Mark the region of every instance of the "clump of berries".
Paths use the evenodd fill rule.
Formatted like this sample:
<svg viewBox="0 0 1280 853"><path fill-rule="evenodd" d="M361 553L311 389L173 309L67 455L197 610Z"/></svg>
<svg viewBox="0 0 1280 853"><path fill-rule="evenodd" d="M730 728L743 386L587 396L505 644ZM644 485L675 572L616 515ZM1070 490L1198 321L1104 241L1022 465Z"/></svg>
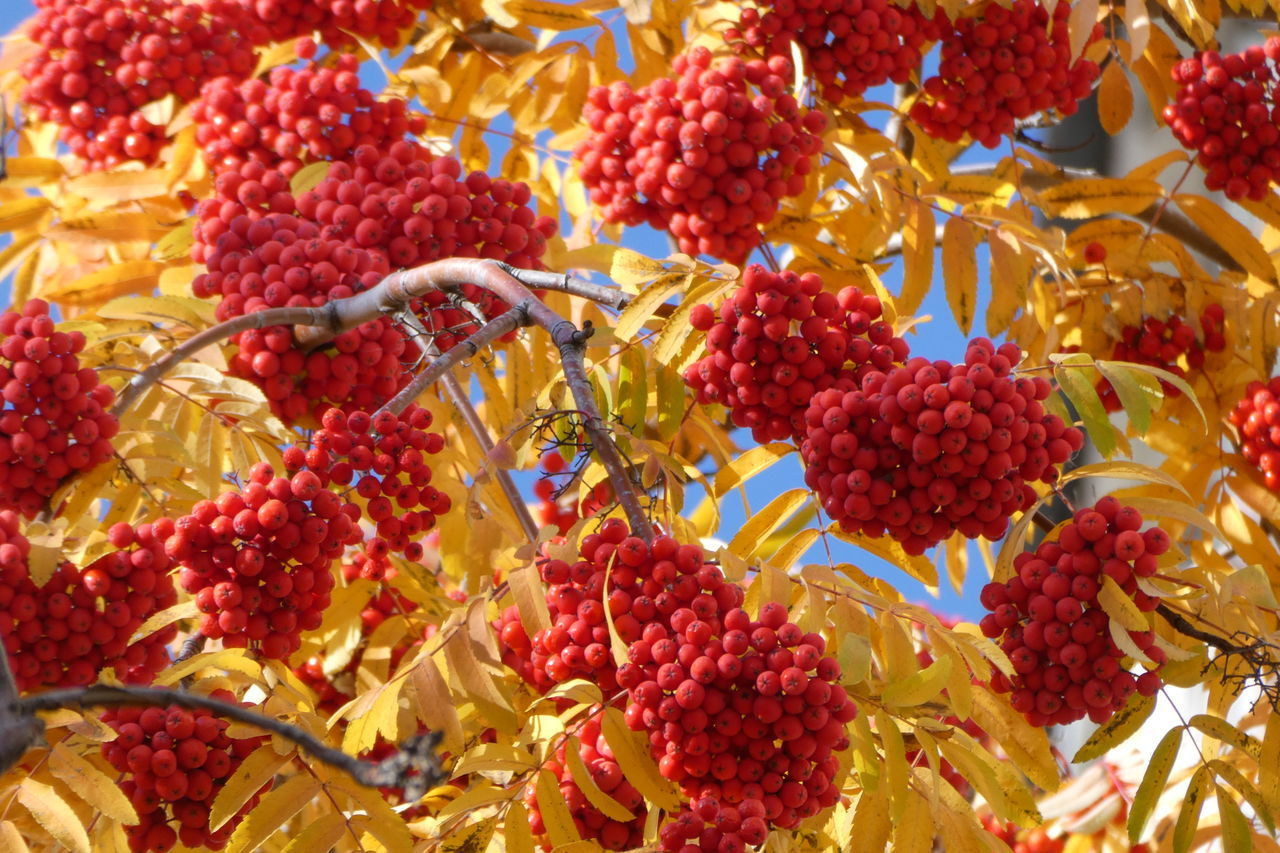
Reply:
<svg viewBox="0 0 1280 853"><path fill-rule="evenodd" d="M1274 377L1266 383L1255 381L1248 384L1244 394L1228 416L1228 420L1237 430L1242 454L1247 461L1260 469L1267 487L1274 491L1280 491L1280 377Z"/></svg>
<svg viewBox="0 0 1280 853"><path fill-rule="evenodd" d="M1141 611L1154 611L1160 601L1138 588L1138 579L1149 577L1158 570L1158 557L1170 548L1170 537L1158 526L1142 531L1143 519L1139 511L1106 496L1091 508L1082 508L1060 529L1056 542L1042 542L1034 552L1020 553L1014 562L1015 575L1005 583L990 583L982 590L980 601L991 612L979 622L985 636L999 640L1016 673L1011 679L995 670L990 684L995 691L1011 693L1011 704L1034 726L1063 725L1088 716L1094 723L1103 724L1137 691L1150 697L1163 684L1158 671L1166 658L1152 631L1130 632L1130 637L1155 665L1137 678L1123 667L1125 654L1114 642L1109 617L1099 604L1098 595L1105 577L1110 577Z"/></svg>
<svg viewBox="0 0 1280 853"><path fill-rule="evenodd" d="M566 753L567 745L563 740L540 772L554 774L561 792L581 838L596 841L606 850L627 850L642 846L644 825L647 809L643 796L625 777L602 731L603 712L597 712L586 719L578 733L579 740L578 755L598 789L634 815L630 821L619 821L603 813L590 802L574 779ZM530 828L535 835L545 835L546 829L536 797L536 786L530 785L525 789L524 800L529 811Z"/></svg>
<svg viewBox="0 0 1280 853"><path fill-rule="evenodd" d="M264 657L285 659L300 646L300 631L316 629L320 624L335 580L328 567L346 548L361 541L360 509L328 488L328 472L303 469L289 478L277 477L268 463L255 463L242 490L223 493L217 500L198 501L191 513L173 523L173 533L165 542L165 553L182 565L178 578L184 590L193 594L201 614L200 633L229 647L253 647Z"/></svg>
<svg viewBox="0 0 1280 853"><path fill-rule="evenodd" d="M882 318L882 306L878 298L850 285L837 295L824 291L822 279L816 273L772 272L757 264L746 268L742 287L715 310L709 305L697 305L690 313L691 326L706 333L708 354L685 370L685 383L697 391L700 404L717 402L729 407L733 424L751 429L757 443L787 439L798 440L804 435L803 415L814 395L843 380L858 382L871 369L886 369L907 356L907 345Z"/></svg>
<svg viewBox="0 0 1280 853"><path fill-rule="evenodd" d="M31 299L19 311L9 310L0 315L0 394L0 508L16 509L28 518L35 517L65 478L74 473L91 469L113 455L111 440L119 430L118 421L108 410L115 398L112 388L99 382L97 370L81 366L78 354L84 350L85 338L79 331L59 332L49 314L50 306L45 300Z"/></svg>
<svg viewBox="0 0 1280 853"><path fill-rule="evenodd" d="M433 0L309 0L242 0L269 32L271 41L280 42L318 32L324 44L333 48L355 47L358 39L387 48L399 47L402 33L412 27L421 11L431 8ZM300 57L307 58L314 54L315 43L308 38L309 46L299 50Z"/></svg>
<svg viewBox="0 0 1280 853"><path fill-rule="evenodd" d="M1205 188L1224 192L1229 199L1261 201L1280 172L1280 128L1275 121L1277 65L1280 60L1280 37L1271 37L1262 45L1252 45L1242 52L1224 55L1216 51L1203 51L1172 65L1172 78L1180 87L1176 98L1164 109L1163 116L1181 145L1197 153L1197 160L1205 170Z"/></svg>
<svg viewBox="0 0 1280 853"><path fill-rule="evenodd" d="M1187 372L1179 362L1185 357L1187 367L1194 371L1203 368L1206 352L1222 352L1226 345L1223 327L1225 314L1221 305L1215 303L1206 306L1200 318L1203 340L1197 336L1195 328L1176 313L1163 320L1150 316L1144 317L1140 326L1126 326L1122 331L1120 340L1116 342L1111 357L1115 360L1143 364L1163 369L1185 379ZM1098 392L1107 411L1119 411L1122 407L1119 397L1109 381L1104 378L1098 382ZM1166 397L1177 397L1181 395L1181 389L1162 379L1161 387Z"/></svg>
<svg viewBox="0 0 1280 853"><path fill-rule="evenodd" d="M205 0L189 4L172 0L40 0L30 37L41 50L21 68L29 84L22 95L37 120L54 122L60 126L60 140L93 169L111 168L130 159L154 164L165 141L165 128L146 119L142 107L172 94L180 102L194 101L204 81L220 75L248 76L256 64L255 47L269 39L266 30L256 25L250 12L234 0Z"/></svg>
<svg viewBox="0 0 1280 853"><path fill-rule="evenodd" d="M956 143L966 136L990 149L1014 131L1016 121L1053 109L1065 116L1076 112L1079 100L1087 96L1100 71L1095 63L1083 58L1072 59L1067 23L1072 4L1056 3L1051 14L1037 0L1017 0L1009 7L989 0L975 16L959 18L950 31L944 32L938 73L923 82L923 97L912 106L910 118L929 135ZM1101 26L1095 26L1090 42L1101 37Z"/></svg>
<svg viewBox="0 0 1280 853"><path fill-rule="evenodd" d="M914 5L903 8L887 0L868 0L855 4L807 3L794 0L758 0L742 9L739 23L725 32L730 45L752 47L767 56L790 56L791 46L797 44L806 57L806 68L819 85L822 99L833 104L859 97L868 89L888 82L905 83L920 65L926 45L938 40L945 18L928 18Z"/></svg>
<svg viewBox="0 0 1280 853"><path fill-rule="evenodd" d="M758 227L772 221L783 198L799 196L822 144L818 136L828 123L823 112L803 109L786 90L793 67L784 55L748 61L733 57L713 61L708 49L696 48L672 61L676 78L660 78L634 92L624 81L590 90L585 113L591 132L575 151L582 179L607 222L631 225L646 223L675 237L682 252L740 262L761 240Z"/></svg>
<svg viewBox="0 0 1280 853"><path fill-rule="evenodd" d="M561 536L567 535L573 525L583 518L590 518L614 501L612 487L606 479L594 486L586 497L579 501L575 492L565 488L565 493L559 495L555 475L566 474L567 462L558 450L552 449L543 453L540 459L539 477L534 486L534 492L539 501L534 510L538 524L554 526Z"/></svg>
<svg viewBox="0 0 1280 853"><path fill-rule="evenodd" d="M244 817L256 806L261 795L271 788L270 781L247 801L243 807L216 831L209 828L209 812L214 799L244 759L266 741L266 737L232 738L225 733L229 723L202 709L192 711L173 705L166 707L126 707L105 711L101 718L116 731L116 738L102 746L103 755L113 768L126 776L120 787L129 798L140 820L136 825L124 827L131 852L169 851L180 841L184 847L194 849L221 849ZM210 697L231 703L236 700L229 691L219 690L211 692Z"/></svg>
<svg viewBox="0 0 1280 853"><path fill-rule="evenodd" d="M846 530L876 537L888 534L915 555L959 531L968 538L983 537L995 541L1005 534L1010 516L1031 506L1037 497L1030 483L1056 481L1058 467L1083 445L1083 434L1043 408L1052 386L1042 377L1015 377L1012 370L1023 355L1017 345L1007 342L998 349L983 337L970 342L963 365L914 357L903 366L865 373L860 384L844 380L815 396L805 414L806 435L801 446L807 484L817 491L826 512Z"/></svg>
<svg viewBox="0 0 1280 853"><path fill-rule="evenodd" d="M283 459L288 470L300 477L305 469L326 472L328 481L337 486L351 486L364 503L361 515L375 524L374 535L363 542L360 576L373 581L383 580L390 568L389 553L399 553L411 561L422 558L424 547L415 538L433 529L437 518L452 507L449 496L430 485L432 470L426 459L444 448L443 435L426 432L432 422L432 413L413 404L399 415L383 410L372 416L359 410L348 415L333 407L321 417L322 428L313 434L311 450L295 446L287 450Z"/></svg>
<svg viewBox="0 0 1280 853"><path fill-rule="evenodd" d="M92 684L103 670L114 668L119 678L127 683L148 683L170 662L166 645L177 633L171 626L131 644L129 639L148 617L178 602L162 540L168 531L165 522L133 526L122 522L111 527L107 538L114 549L82 569L63 562L48 580L38 586L30 576L28 560L30 544L19 531L17 518L10 510L0 511L0 633L19 689L27 690L42 686L72 687Z"/></svg>

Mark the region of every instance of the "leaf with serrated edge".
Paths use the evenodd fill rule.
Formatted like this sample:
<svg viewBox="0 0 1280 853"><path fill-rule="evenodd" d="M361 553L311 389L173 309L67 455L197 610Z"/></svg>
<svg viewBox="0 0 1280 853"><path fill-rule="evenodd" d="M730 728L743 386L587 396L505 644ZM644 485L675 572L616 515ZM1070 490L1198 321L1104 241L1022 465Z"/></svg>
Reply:
<svg viewBox="0 0 1280 853"><path fill-rule="evenodd" d="M920 705L933 699L945 686L953 666L951 657L943 656L938 658L926 668L913 673L902 679L886 684L882 696L883 702L888 706L903 708Z"/></svg>
<svg viewBox="0 0 1280 853"><path fill-rule="evenodd" d="M715 497L720 497L769 467L779 460L795 451L795 446L783 441L756 446L738 456L731 463L717 470L714 480Z"/></svg>
<svg viewBox="0 0 1280 853"><path fill-rule="evenodd" d="M273 779L278 771L292 759L293 754L279 755L269 742L257 749L243 760L216 795L209 811L209 826L212 831L219 829L241 809L262 787Z"/></svg>
<svg viewBox="0 0 1280 853"><path fill-rule="evenodd" d="M1217 803L1221 820L1223 853L1249 853L1253 850L1252 833L1249 820L1243 814L1239 806L1226 788L1220 785L1215 785Z"/></svg>
<svg viewBox="0 0 1280 853"><path fill-rule="evenodd" d="M451 832L441 841L439 849L443 853L483 853L487 848L494 834L498 821L497 817L491 817L481 821L462 824Z"/></svg>
<svg viewBox="0 0 1280 853"><path fill-rule="evenodd" d="M1190 849L1195 833L1198 828L1200 814L1210 786L1213 782L1211 773L1207 767L1202 765L1193 774L1184 799L1173 831L1172 846L1174 853L1187 853Z"/></svg>
<svg viewBox="0 0 1280 853"><path fill-rule="evenodd" d="M546 830L546 834L553 848L578 842L580 838L562 791L557 783L555 775L547 770L538 771L536 786L536 799Z"/></svg>
<svg viewBox="0 0 1280 853"><path fill-rule="evenodd" d="M792 489L777 496L767 505L748 519L729 544L729 551L745 559L749 558L769 534L782 524L804 504L811 497L810 492L805 489Z"/></svg>
<svg viewBox="0 0 1280 853"><path fill-rule="evenodd" d="M41 827L59 843L74 853L90 853L89 839L80 819L73 810L52 787L26 778L18 787L16 797L18 802L23 805Z"/></svg>
<svg viewBox="0 0 1280 853"><path fill-rule="evenodd" d="M249 853L260 849L266 840L289 821L295 815L304 808L321 789L321 783L308 773L290 777L283 784L266 795L255 808L250 811L232 834L226 847L227 853Z"/></svg>
<svg viewBox="0 0 1280 853"><path fill-rule="evenodd" d="M675 812L680 806L680 800L669 782L658 773L658 769L648 751L648 741L639 737L628 728L619 709L610 707L605 709L602 724L602 731L620 766L626 779L652 804L665 810Z"/></svg>
<svg viewBox="0 0 1280 853"><path fill-rule="evenodd" d="M1262 743L1248 733L1241 731L1224 719L1207 714L1196 714L1188 721L1190 725L1210 737L1232 746L1248 754L1256 760L1261 758L1262 752Z"/></svg>
<svg viewBox="0 0 1280 853"><path fill-rule="evenodd" d="M683 290L692 277L681 273L662 276L644 288L627 306L618 317L614 327L614 333L619 340L629 340L651 319L658 308L670 298Z"/></svg>
<svg viewBox="0 0 1280 853"><path fill-rule="evenodd" d="M1150 716L1156 705L1155 698L1134 693L1129 698L1125 706L1117 711L1104 725L1098 728L1080 748L1072 759L1073 764L1087 762L1099 757L1112 748L1122 743L1135 733Z"/></svg>
<svg viewBox="0 0 1280 853"><path fill-rule="evenodd" d="M1074 406L1081 417L1085 429L1099 453L1108 459L1117 449L1118 437L1098 394L1095 385L1080 366L1059 364L1054 370L1054 375L1063 392Z"/></svg>
<svg viewBox="0 0 1280 853"><path fill-rule="evenodd" d="M49 754L50 767L53 774L67 785L70 790L96 810L109 818L123 824L135 824L138 820L134 806L113 780L82 756L72 751L62 743L57 743Z"/></svg>
<svg viewBox="0 0 1280 853"><path fill-rule="evenodd" d="M1145 435L1150 427L1154 402L1163 398L1158 383L1153 383L1155 393L1150 393L1151 388L1140 383L1132 372L1119 362L1098 361L1094 364L1111 385L1117 396L1125 413L1138 434Z"/></svg>
<svg viewBox="0 0 1280 853"><path fill-rule="evenodd" d="M565 759L572 778L592 806L612 820L627 822L633 820L635 816L621 804L598 786L583 760L579 751L581 744L577 737L570 736L565 746Z"/></svg>
<svg viewBox="0 0 1280 853"><path fill-rule="evenodd" d="M1162 738L1146 763L1146 770L1142 779L1136 790L1130 807L1127 825L1130 840L1136 842L1142 837L1145 826L1171 775L1180 746L1184 729L1179 726L1168 731Z"/></svg>

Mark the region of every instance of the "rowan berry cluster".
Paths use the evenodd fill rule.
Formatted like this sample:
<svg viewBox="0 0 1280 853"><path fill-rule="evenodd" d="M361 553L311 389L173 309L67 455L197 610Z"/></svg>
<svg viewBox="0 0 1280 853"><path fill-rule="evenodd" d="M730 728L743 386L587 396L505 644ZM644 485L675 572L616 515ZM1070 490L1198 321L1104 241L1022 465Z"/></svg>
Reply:
<svg viewBox="0 0 1280 853"><path fill-rule="evenodd" d="M889 535L916 555L958 530L969 539L981 536L993 541L1005 535L1010 515L1027 508L1037 499L1030 483L1056 481L1058 467L1083 445L1083 434L1043 408L1052 388L1044 378L1014 377L1012 370L1023 354L1016 344L1006 343L997 350L988 339L980 338L970 342L963 365L914 357L903 366L865 373L860 385L845 380L815 396L805 415L807 434L801 446L807 484L818 492L825 511L845 529L874 537Z"/></svg>
<svg viewBox="0 0 1280 853"><path fill-rule="evenodd" d="M595 485L585 497L579 501L576 496L576 491L568 491L557 496L558 489L554 477L566 473L567 462L558 450L552 449L543 453L540 459L539 477L534 484L534 493L538 500L535 510L535 518L541 526L555 526L561 536L567 535L570 530L580 519L592 517L605 507L614 502L613 490L607 479Z"/></svg>
<svg viewBox="0 0 1280 853"><path fill-rule="evenodd" d="M610 817L592 804L575 780L566 751L568 747L562 740L553 757L544 764L541 772L553 773L581 838L595 840L606 850L627 850L642 846L644 826L647 808L643 795L625 778L613 752L602 732L603 712L597 712L586 719L579 731L578 755L596 787L634 816L631 820L621 821ZM529 811L530 828L536 836L545 834L546 828L537 802L535 785L526 786L524 800Z"/></svg>
<svg viewBox="0 0 1280 853"><path fill-rule="evenodd" d="M646 223L675 237L682 252L740 262L761 241L758 227L773 220L782 199L800 194L822 144L818 136L828 123L823 112L803 109L786 90L793 70L787 56L747 61L732 56L712 62L711 52L701 46L673 60L674 78L660 78L634 92L625 81L591 89L584 115L592 132L575 150L582 179L607 222L631 225Z"/></svg>
<svg viewBox="0 0 1280 853"><path fill-rule="evenodd" d="M798 45L806 59L806 68L819 85L822 99L833 104L859 97L869 88L891 82L904 84L921 64L922 55L929 44L938 40L946 18L927 18L914 4L904 8L888 0L860 0L854 3L821 3L810 0L758 0L742 9L739 23L725 32L730 45L754 48L767 56L790 56L791 45Z"/></svg>
<svg viewBox="0 0 1280 853"><path fill-rule="evenodd" d="M36 119L60 125L60 140L92 169L111 168L127 160L155 163L165 139L165 128L149 120L141 108L171 94L180 102L194 101L203 82L219 75L247 76L256 64L255 48L269 37L242 5L232 0L205 0L190 4L169 0L37 0L38 11L29 35L41 50L23 65L22 74L29 84L22 96Z"/></svg>
<svg viewBox="0 0 1280 853"><path fill-rule="evenodd" d="M1044 542L1033 552L1020 553L1014 562L1015 575L1005 583L988 583L979 599L989 612L979 623L985 636L999 640L1016 673L1011 679L996 669L990 684L995 691L1011 693L1011 704L1034 726L1063 725L1088 716L1094 723L1103 724L1137 691L1150 697L1162 684L1158 670L1166 658L1152 631L1128 632L1134 643L1154 663L1138 678L1122 667L1125 655L1112 638L1110 619L1099 603L1099 592L1106 578L1113 580L1141 611L1154 611L1160 601L1138 588L1138 579L1152 576L1158 569L1158 557L1170 548L1170 537L1158 526L1142 531L1143 519L1139 511L1107 496L1090 508L1082 508L1059 530L1056 542Z"/></svg>
<svg viewBox="0 0 1280 853"><path fill-rule="evenodd" d="M328 566L348 546L361 541L360 510L326 487L327 474L305 469L288 478L276 477L270 464L256 463L242 489L224 493L216 500L199 501L189 514L172 523L174 532L165 542L165 553L182 565L178 579L184 590L193 595L201 615L200 633L229 647L254 647L263 657L285 659L300 646L299 633L319 627L335 580Z"/></svg>
<svg viewBox="0 0 1280 853"><path fill-rule="evenodd" d="M1051 838L1042 827L1036 827L1028 831L1020 831L1017 825L1010 822L1002 823L992 815L988 814L982 817L983 827L990 833L1005 843L1013 853L1062 853L1066 845L1065 838Z"/></svg>
<svg viewBox="0 0 1280 853"><path fill-rule="evenodd" d="M114 390L99 382L96 370L81 366L78 354L84 350L85 338L81 332L57 332L47 301L31 298L20 311L9 310L0 315L0 427L0 508L14 508L30 519L42 509L64 478L75 472L89 470L111 457L113 450L110 440L118 431L118 420L107 411L114 400Z"/></svg>
<svg viewBox="0 0 1280 853"><path fill-rule="evenodd" d="M91 684L104 669L114 668L122 682L147 683L170 662L166 645L177 633L171 626L131 644L129 639L148 617L178 602L162 545L165 524L114 525L107 536L114 550L98 558L82 570L65 561L39 585L31 576L28 562L29 542L20 532L15 513L0 510L0 635L19 689L27 690L42 686L70 687Z"/></svg>
<svg viewBox="0 0 1280 853"><path fill-rule="evenodd" d="M116 738L102 746L103 757L126 778L120 785L139 816L138 824L124 828L131 852L168 851L180 843L190 849L221 849L239 824L271 786L270 781L218 830L208 828L211 803L244 759L266 741L266 737L233 738L225 734L229 724L206 710L189 710L173 705L166 707L125 707L104 712L101 719L116 731ZM234 704L235 696L227 690L214 690L210 697Z"/></svg>
<svg viewBox="0 0 1280 853"><path fill-rule="evenodd" d="M1273 491L1280 491L1280 377L1274 377L1266 383L1254 381L1247 386L1245 393L1227 417L1230 423L1236 427L1242 454L1246 461L1260 469L1267 487Z"/></svg>
<svg viewBox="0 0 1280 853"><path fill-rule="evenodd" d="M804 434L804 414L815 394L843 381L858 382L868 371L885 369L907 357L907 345L882 318L882 306L878 298L850 285L837 295L824 291L822 279L816 273L770 272L758 264L745 269L742 286L716 310L707 304L695 306L689 317L692 327L706 334L708 354L685 370L685 382L697 392L700 405L715 402L728 406L734 425L750 428L757 443L788 439L799 441Z"/></svg>
<svg viewBox="0 0 1280 853"><path fill-rule="evenodd" d="M1085 58L1072 58L1067 21L1072 4L1058 3L1051 13L1036 0L1015 0L1011 8L996 2L987 2L976 16L956 19L953 29L944 30L938 73L923 82L923 97L912 106L910 118L929 135L956 143L966 136L991 149L1014 130L1017 121L1051 109L1068 116L1076 112L1079 100L1087 96L1099 73L1098 65ZM1103 35L1099 24L1090 36L1091 43Z"/></svg>
<svg viewBox="0 0 1280 853"><path fill-rule="evenodd" d="M206 83L191 113L197 125L197 142L214 174L237 170L247 162L256 161L291 178L305 162L325 160L349 161L356 148L367 144L384 151L407 134L419 135L425 130L425 118L411 114L404 99L377 100L372 92L359 86L359 58L353 54L338 54L330 65L310 64L300 69L279 67L272 70L266 80L224 76Z"/></svg>
<svg viewBox="0 0 1280 853"><path fill-rule="evenodd" d="M1207 189L1223 191L1232 201L1247 198L1257 201L1264 199L1280 172L1280 130L1273 115L1276 107L1277 64L1280 60L1280 37L1270 37L1262 46L1254 45L1239 53L1223 55L1216 51L1203 51L1172 65L1172 79L1181 87L1173 102L1164 108L1163 116L1181 145L1197 153L1197 160L1206 169L1205 184Z"/></svg>
<svg viewBox="0 0 1280 853"><path fill-rule="evenodd" d="M1205 307L1200 319L1203 341L1197 336L1195 328L1179 315L1173 314L1163 321L1153 316L1145 316L1139 326L1126 326L1122 331L1120 340L1115 343L1111 359L1147 365L1163 369L1185 379L1187 372L1179 362L1184 356L1189 369L1196 370L1203 368L1206 352L1222 352L1225 348L1225 338L1223 330L1224 310L1220 304L1211 304ZM1115 390L1109 381L1104 378L1098 382L1098 392L1107 411L1118 411L1123 407ZM1166 397L1177 397L1181 395L1180 388L1162 379L1161 387Z"/></svg>
<svg viewBox="0 0 1280 853"><path fill-rule="evenodd" d="M322 428L312 435L312 449L288 448L283 459L288 470L299 477L305 469L324 473L327 482L337 486L351 486L364 503L361 516L375 524L374 535L366 539L361 546L360 576L373 581L383 580L391 566L387 555L397 552L413 562L423 557L423 545L414 539L434 528L437 517L451 508L450 497L429 484L433 474L426 457L437 453L445 446L442 434L426 432L432 422L431 412L411 404L400 416L384 410L372 416L360 410L347 415L334 407L325 412L321 420Z"/></svg>
<svg viewBox="0 0 1280 853"><path fill-rule="evenodd" d="M324 43L333 48L355 47L358 39L387 48L400 45L401 34L415 23L420 12L431 8L433 0L316 0L242 0L253 12L258 20L270 33L271 41L281 42L318 31Z"/></svg>

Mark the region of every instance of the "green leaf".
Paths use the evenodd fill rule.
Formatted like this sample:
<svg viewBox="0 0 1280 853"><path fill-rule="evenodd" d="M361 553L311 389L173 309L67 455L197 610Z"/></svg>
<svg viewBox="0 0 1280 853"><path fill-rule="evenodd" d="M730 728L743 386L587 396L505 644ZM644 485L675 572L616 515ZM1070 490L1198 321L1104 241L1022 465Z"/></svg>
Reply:
<svg viewBox="0 0 1280 853"><path fill-rule="evenodd" d="M1053 371L1063 392L1077 410L1094 445L1102 456L1110 458L1117 448L1117 435L1093 383L1082 368L1090 361L1059 364Z"/></svg>
<svg viewBox="0 0 1280 853"><path fill-rule="evenodd" d="M1223 853L1248 853L1253 849L1252 840L1252 833L1249 822L1229 792L1220 785L1215 785L1222 830Z"/></svg>
<svg viewBox="0 0 1280 853"><path fill-rule="evenodd" d="M1111 385L1115 391L1123 408L1131 423L1139 434L1145 434L1150 427L1153 410L1162 401L1164 396L1159 383L1142 373L1129 370L1127 364L1108 361L1098 361L1094 364Z"/></svg>
<svg viewBox="0 0 1280 853"><path fill-rule="evenodd" d="M1135 793L1130 808L1128 820L1128 831L1130 840L1136 843L1142 835L1146 824L1171 775L1180 746L1184 729L1179 726L1168 731L1156 747L1147 763L1147 769Z"/></svg>

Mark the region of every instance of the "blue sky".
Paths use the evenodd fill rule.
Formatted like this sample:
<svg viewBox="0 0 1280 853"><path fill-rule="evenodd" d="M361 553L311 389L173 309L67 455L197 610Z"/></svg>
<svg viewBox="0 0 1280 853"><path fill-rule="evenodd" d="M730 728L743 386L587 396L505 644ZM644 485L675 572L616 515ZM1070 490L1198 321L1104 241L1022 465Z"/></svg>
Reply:
<svg viewBox="0 0 1280 853"><path fill-rule="evenodd" d="M933 358L957 359L962 355L965 338L952 321L939 280L922 306L922 314L933 317L929 323L917 326L909 341L914 353ZM802 485L799 457L794 455L749 482L747 490L753 509L763 507L771 497L787 489ZM929 599L924 590L900 572L842 543L836 542L834 556L837 561L853 563L872 573L883 574L911 597L923 602ZM982 612L976 601L977 589L987 580L974 553L972 576L962 599L944 587L940 600L930 601L931 605L945 613L975 618ZM628 231L623 243L641 252L660 257L668 252L666 239L644 227ZM30 0L9 0L0 4L0 32L8 32L35 10ZM723 505L725 539L742 526L744 519L741 502L731 495ZM967 153L962 162L992 161L1001 153L979 150ZM901 265L895 265L885 276L886 285L895 292L900 285ZM985 260L980 257L980 301L985 301L989 294ZM493 161L499 163L506 139L494 134L491 138L495 151ZM374 63L365 63L371 74L367 84L373 89L381 84ZM891 92L873 90L866 95L868 100L889 101ZM807 556L808 561L825 561L825 554L820 546ZM887 113L869 113L866 118L873 123L883 123ZM983 313L979 311L973 335L983 334ZM0 295L7 296L8 281L0 284ZM739 441L750 447L750 436L743 433ZM7 241L0 237L0 247ZM751 260L762 260L758 255Z"/></svg>

